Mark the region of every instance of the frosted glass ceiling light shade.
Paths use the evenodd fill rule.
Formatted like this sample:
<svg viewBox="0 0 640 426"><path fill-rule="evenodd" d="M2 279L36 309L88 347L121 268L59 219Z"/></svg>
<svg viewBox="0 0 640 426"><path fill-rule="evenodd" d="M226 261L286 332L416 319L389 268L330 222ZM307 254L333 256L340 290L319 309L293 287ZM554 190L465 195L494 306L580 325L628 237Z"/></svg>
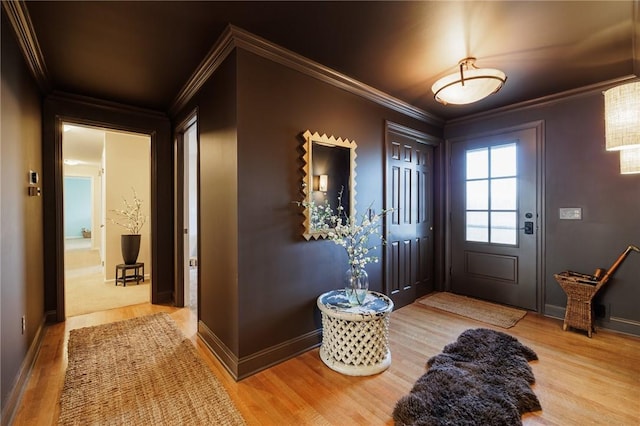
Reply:
<svg viewBox="0 0 640 426"><path fill-rule="evenodd" d="M504 84L506 80L506 75L498 69L482 68L475 67L475 58L470 57L464 59L459 62L459 73L455 73L444 77L435 82L431 88L437 101L445 105L450 104L469 104L480 100L498 91Z"/></svg>
<svg viewBox="0 0 640 426"><path fill-rule="evenodd" d="M620 150L620 174L633 174L640 173L640 148L630 148L628 149Z"/></svg>
<svg viewBox="0 0 640 426"><path fill-rule="evenodd" d="M633 148L640 148L640 82L633 82L611 88L604 92L605 108L605 130L606 150L612 151Z"/></svg>

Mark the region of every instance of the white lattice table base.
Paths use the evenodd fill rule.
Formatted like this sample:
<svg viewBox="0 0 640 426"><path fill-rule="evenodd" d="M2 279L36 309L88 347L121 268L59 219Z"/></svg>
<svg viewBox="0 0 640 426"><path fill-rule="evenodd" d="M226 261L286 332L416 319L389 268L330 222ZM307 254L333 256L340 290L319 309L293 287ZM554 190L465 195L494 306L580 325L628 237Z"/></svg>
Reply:
<svg viewBox="0 0 640 426"><path fill-rule="evenodd" d="M357 376L372 375L383 371L391 365L391 356L388 340L389 313L393 308L393 302L387 297L379 293L369 292L363 306L352 306L348 304L344 291L340 290L323 294L318 299L318 306L322 312L323 338L320 354L322 361L330 368L343 374Z"/></svg>

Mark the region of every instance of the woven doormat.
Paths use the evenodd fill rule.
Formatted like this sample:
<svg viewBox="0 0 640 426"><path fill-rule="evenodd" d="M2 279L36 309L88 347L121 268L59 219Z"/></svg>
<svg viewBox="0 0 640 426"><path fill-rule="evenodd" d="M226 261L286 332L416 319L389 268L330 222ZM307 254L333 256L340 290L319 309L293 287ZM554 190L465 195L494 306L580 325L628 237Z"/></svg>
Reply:
<svg viewBox="0 0 640 426"><path fill-rule="evenodd" d="M190 340L186 339L166 312L109 324L79 329L71 331L68 344L68 366L60 402L59 425L245 425L244 421L220 382L200 357Z"/></svg>
<svg viewBox="0 0 640 426"><path fill-rule="evenodd" d="M439 309L503 328L511 328L521 319L526 315L526 311L467 297L445 292L441 292L430 295L417 301L421 304Z"/></svg>

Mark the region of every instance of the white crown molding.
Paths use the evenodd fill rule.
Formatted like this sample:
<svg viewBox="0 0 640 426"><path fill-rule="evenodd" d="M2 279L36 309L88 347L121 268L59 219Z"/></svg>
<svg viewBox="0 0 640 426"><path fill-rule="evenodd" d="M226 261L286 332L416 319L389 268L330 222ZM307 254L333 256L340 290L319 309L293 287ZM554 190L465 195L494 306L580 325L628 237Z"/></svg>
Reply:
<svg viewBox="0 0 640 426"><path fill-rule="evenodd" d="M175 115L191 98L229 54L236 48L241 48L265 58L310 76L388 108L424 122L440 126L444 125L444 120L341 73L284 48L233 25L229 25L174 100L169 111L171 115Z"/></svg>
<svg viewBox="0 0 640 426"><path fill-rule="evenodd" d="M169 108L169 115L173 117L182 109L205 83L208 79L222 63L235 47L231 26L228 26L223 32L216 42L181 89Z"/></svg>
<svg viewBox="0 0 640 426"><path fill-rule="evenodd" d="M21 51L29 68L41 91L46 94L51 90L51 86L45 62L25 3L23 0L15 1L14 0L6 1L2 0L2 6L5 11L16 36Z"/></svg>
<svg viewBox="0 0 640 426"><path fill-rule="evenodd" d="M589 95L599 91L601 92L616 85L637 80L638 76L632 74L603 82L577 88L562 92L501 107L454 119L447 121L447 126L468 123L508 113L549 105L566 100L570 98Z"/></svg>
<svg viewBox="0 0 640 426"><path fill-rule="evenodd" d="M418 130L387 120L386 123L387 130L396 133L413 138L418 142L424 144L436 146L443 142L442 139Z"/></svg>
<svg viewBox="0 0 640 426"><path fill-rule="evenodd" d="M150 119L168 121L168 118L165 113L154 110L143 108L97 98L54 90L45 99L49 101L73 103L72 104L89 106L106 111L115 112L122 112L139 116L143 116Z"/></svg>

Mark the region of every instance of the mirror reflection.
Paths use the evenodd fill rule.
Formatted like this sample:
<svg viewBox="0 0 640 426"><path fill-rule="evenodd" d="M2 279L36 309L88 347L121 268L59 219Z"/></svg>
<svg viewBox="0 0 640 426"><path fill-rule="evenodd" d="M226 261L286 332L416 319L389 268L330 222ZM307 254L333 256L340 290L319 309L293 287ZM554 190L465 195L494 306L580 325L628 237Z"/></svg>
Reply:
<svg viewBox="0 0 640 426"><path fill-rule="evenodd" d="M306 239L326 237L328 230L324 224L320 223L321 219L311 214L309 205L313 203L317 206L327 204L333 211L337 211L339 198L346 217L354 214L355 186L355 156L356 142L312 133L307 130L303 135L305 139L304 169L305 173L303 185L305 198L305 228L304 235Z"/></svg>

